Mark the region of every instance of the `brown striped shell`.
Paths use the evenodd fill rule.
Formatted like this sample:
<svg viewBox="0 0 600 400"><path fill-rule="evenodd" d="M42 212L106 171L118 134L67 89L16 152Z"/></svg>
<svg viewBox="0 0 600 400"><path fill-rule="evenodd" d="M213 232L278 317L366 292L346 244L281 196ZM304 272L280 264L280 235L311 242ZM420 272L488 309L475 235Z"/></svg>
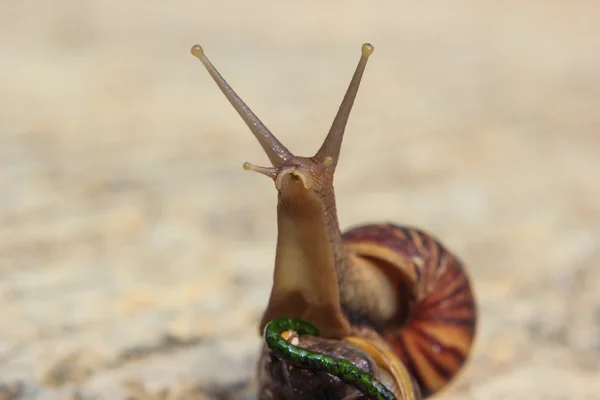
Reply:
<svg viewBox="0 0 600 400"><path fill-rule="evenodd" d="M373 224L354 227L343 234L344 246L348 252L356 254L371 264L381 268L392 281L397 282L400 302L397 315L383 326L374 327L392 348L418 383L424 398L440 390L457 374L467 359L474 341L476 326L476 306L469 279L460 261L435 238L420 230L391 224Z"/></svg>

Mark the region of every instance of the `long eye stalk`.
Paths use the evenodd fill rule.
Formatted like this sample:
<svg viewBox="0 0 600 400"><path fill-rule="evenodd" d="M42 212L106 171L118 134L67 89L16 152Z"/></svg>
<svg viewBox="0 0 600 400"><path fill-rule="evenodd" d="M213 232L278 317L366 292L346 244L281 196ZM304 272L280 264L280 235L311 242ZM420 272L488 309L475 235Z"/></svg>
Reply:
<svg viewBox="0 0 600 400"><path fill-rule="evenodd" d="M362 44L362 54L352 79L327 136L321 147L316 154L315 157L323 163L328 156L332 159L333 168L337 165L343 137L348 119L354 103L366 65L368 58L374 51L374 47L368 43Z"/></svg>
<svg viewBox="0 0 600 400"><path fill-rule="evenodd" d="M208 59L200 45L194 45L190 52L201 61L218 86L242 118L258 140L269 158L273 166L278 167L293 156L286 147L281 144L278 140L233 90Z"/></svg>

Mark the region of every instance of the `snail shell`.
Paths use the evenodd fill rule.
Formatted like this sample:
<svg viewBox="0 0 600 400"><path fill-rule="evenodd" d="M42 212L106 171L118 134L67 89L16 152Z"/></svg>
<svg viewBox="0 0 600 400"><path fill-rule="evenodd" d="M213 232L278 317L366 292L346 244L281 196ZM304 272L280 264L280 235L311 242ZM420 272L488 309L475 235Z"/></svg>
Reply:
<svg viewBox="0 0 600 400"><path fill-rule="evenodd" d="M468 358L474 341L476 325L476 306L468 275L459 260L434 237L420 230L391 224L375 224L356 227L343 234L344 246L351 252L384 271L389 280L397 286L400 296L397 314L382 326L370 325L376 329L406 366L419 385L425 397L442 389L457 373Z"/></svg>

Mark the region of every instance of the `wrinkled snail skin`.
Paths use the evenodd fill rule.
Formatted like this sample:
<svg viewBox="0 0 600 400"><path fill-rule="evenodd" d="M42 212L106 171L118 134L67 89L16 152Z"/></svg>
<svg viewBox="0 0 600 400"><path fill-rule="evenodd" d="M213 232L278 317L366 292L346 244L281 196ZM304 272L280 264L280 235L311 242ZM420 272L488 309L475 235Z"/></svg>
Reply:
<svg viewBox="0 0 600 400"><path fill-rule="evenodd" d="M191 51L204 65L219 87L260 143L273 166L263 167L244 162L244 169L260 173L272 179L277 191L277 220L278 230L272 290L258 329L264 339L256 373L260 400L334 399L419 400L441 391L461 371L471 352L476 331L477 309L469 278L460 260L434 237L419 229L388 223L373 223L354 227L342 233L339 227L333 184L334 173L338 164L343 135L369 57L374 47L366 43L346 93L323 144L312 158L293 155L267 128L232 89L208 59L198 44Z"/></svg>

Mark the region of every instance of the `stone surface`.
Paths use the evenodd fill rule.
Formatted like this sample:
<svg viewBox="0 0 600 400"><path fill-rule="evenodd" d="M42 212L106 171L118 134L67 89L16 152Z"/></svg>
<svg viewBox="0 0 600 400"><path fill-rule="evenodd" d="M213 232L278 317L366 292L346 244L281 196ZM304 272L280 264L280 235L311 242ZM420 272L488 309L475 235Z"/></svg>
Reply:
<svg viewBox="0 0 600 400"><path fill-rule="evenodd" d="M275 190L267 178L241 170L242 161L266 165L266 158L244 125L188 48L200 42L222 73L280 139L300 155L313 153L326 133L348 83L364 40L376 45L348 127L336 182L340 221L344 227L367 221L388 220L419 226L437 235L467 262L476 286L482 319L476 349L468 367L441 399L600 399L600 112L600 33L598 1L460 2L436 5L386 1L375 4L354 2L176 2L59 0L52 2L3 2L0 21L0 399L252 399L251 378L260 342L256 326L269 292L275 241Z"/></svg>

